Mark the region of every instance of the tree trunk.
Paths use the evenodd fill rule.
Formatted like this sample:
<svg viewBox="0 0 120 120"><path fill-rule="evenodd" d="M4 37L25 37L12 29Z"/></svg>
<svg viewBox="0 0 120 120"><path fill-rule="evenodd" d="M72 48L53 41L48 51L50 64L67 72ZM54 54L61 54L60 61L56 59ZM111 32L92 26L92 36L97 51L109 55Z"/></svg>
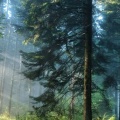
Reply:
<svg viewBox="0 0 120 120"><path fill-rule="evenodd" d="M13 77L11 83L10 96L9 104L8 109L9 117L11 113L11 109L12 101L13 91L14 79L14 70L13 72Z"/></svg>
<svg viewBox="0 0 120 120"><path fill-rule="evenodd" d="M75 93L73 89L74 89L75 79L74 77L73 77L70 84L71 94L71 98L69 112L69 120L73 120L74 118L74 103L75 97Z"/></svg>
<svg viewBox="0 0 120 120"><path fill-rule="evenodd" d="M21 74L20 73L22 72L21 68L22 70L22 58L20 54L19 63L20 66L19 67L19 79L17 80L19 80L18 93L18 101L20 104L21 98L20 100L21 94ZM19 106L18 105L18 107L19 107Z"/></svg>
<svg viewBox="0 0 120 120"><path fill-rule="evenodd" d="M11 108L12 104L13 92L14 85L15 75L15 61L12 62L14 62L13 65L13 72L11 80L11 85L10 94L10 98L8 108L9 117L11 114ZM14 57L16 56L17 42L16 40L15 46Z"/></svg>
<svg viewBox="0 0 120 120"><path fill-rule="evenodd" d="M84 61L84 120L92 120L92 116L91 101L91 62L92 46L92 0L87 0L87 2L85 10L86 11L85 18L85 49L84 58L85 56Z"/></svg>
<svg viewBox="0 0 120 120"><path fill-rule="evenodd" d="M115 90L115 104L116 102L115 107L115 111L116 119L119 120L119 89L117 84L117 88Z"/></svg>
<svg viewBox="0 0 120 120"><path fill-rule="evenodd" d="M29 110L31 110L31 101L30 103L31 97L30 99L31 93L32 81L30 79L28 83L29 83L29 93L28 98L29 96L28 101Z"/></svg>

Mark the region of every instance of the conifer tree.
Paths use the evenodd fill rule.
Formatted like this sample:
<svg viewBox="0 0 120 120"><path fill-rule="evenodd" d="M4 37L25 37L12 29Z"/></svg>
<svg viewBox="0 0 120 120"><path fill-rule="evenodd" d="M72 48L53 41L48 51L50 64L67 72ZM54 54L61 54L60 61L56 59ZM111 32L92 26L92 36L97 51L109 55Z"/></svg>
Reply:
<svg viewBox="0 0 120 120"><path fill-rule="evenodd" d="M92 42L93 50L92 60L93 64L91 69L91 37L92 33L91 29L92 23L91 19L92 15L91 9L92 5L91 1L83 2L76 0L68 1L70 0L60 1L61 0L53 1L54 0L48 1L42 1L38 0L32 1L23 0L23 8L20 14L22 19L23 19L25 24L24 29L20 26L22 32L28 30L29 30L28 37L24 42L25 45L29 42L33 43L37 48L38 46L38 51L28 53L21 51L24 60L23 63L26 67L28 69L22 73L31 80L36 80L40 81L42 85L46 88L46 90L43 95L33 99L38 102L42 102L41 109L46 111L50 110L54 110L54 106L59 103L60 97L55 95L61 95L63 96L73 90L77 95L83 93L83 74L88 76L87 78L88 82L87 84L89 92L90 93L86 93L88 96L86 104L88 104L85 110L87 111L85 113L89 118L86 117L83 119L88 120L92 119L91 116L91 73L99 75L106 73L106 64L108 64L108 60L106 56L106 52L103 52L107 49L106 44L99 44L94 40ZM88 70L84 65L84 57L88 56L89 58ZM73 78L75 78L74 89L70 90L68 89L71 82ZM83 43L87 43L86 48L85 56L84 55L85 44ZM86 89L86 84L84 84L84 85ZM86 78L84 76L84 81ZM52 99L49 101L50 97ZM41 110L39 108L39 113ZM85 68L85 73L84 71ZM82 78L81 76L82 73Z"/></svg>

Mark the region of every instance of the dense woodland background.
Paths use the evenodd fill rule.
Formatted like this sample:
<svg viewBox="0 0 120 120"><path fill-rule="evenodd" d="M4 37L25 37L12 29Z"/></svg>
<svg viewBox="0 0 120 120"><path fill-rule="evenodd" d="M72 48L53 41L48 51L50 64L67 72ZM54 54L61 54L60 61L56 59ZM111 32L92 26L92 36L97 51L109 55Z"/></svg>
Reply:
<svg viewBox="0 0 120 120"><path fill-rule="evenodd" d="M0 120L49 120L120 120L120 43L120 1L118 0L69 0L0 0Z"/></svg>

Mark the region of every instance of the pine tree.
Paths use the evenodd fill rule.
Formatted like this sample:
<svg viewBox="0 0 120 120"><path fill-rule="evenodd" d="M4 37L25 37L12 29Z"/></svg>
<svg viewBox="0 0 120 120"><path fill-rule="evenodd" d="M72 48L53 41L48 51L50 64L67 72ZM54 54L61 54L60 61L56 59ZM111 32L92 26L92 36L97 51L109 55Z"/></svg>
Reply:
<svg viewBox="0 0 120 120"><path fill-rule="evenodd" d="M119 64L119 50L120 52L119 41L120 37L119 30L120 24L119 17L120 19L119 14L120 2L117 0L113 0L115 1L108 1L106 2L105 15L107 16L106 18L106 22L104 27L103 25L104 30L105 28L107 32L105 38L105 40L100 44L103 44L107 46L108 47L108 51L111 56L112 60L113 60L110 65L109 68L110 69L109 72L109 76L107 77L106 78L104 82L103 82L105 90L106 90L106 95L110 96L109 93L110 95L109 91L113 90L113 94L115 94L115 99L114 97L115 101L114 100L115 104L116 102L115 109L116 118L119 119L118 109L119 103L118 105L119 101L119 98L118 100L119 94L119 74L118 72L120 67ZM111 69L112 67L112 71Z"/></svg>
<svg viewBox="0 0 120 120"><path fill-rule="evenodd" d="M42 102L41 108L46 110L50 109L53 110L55 106L59 101L61 97L56 97L57 94L63 94L63 97L67 93L71 93L71 90L67 89L72 80L76 75L76 81L74 87L75 94L81 94L83 91L83 79L80 75L84 73L84 67L86 68L83 63L84 61L84 49L87 48L85 53L85 57L89 57L90 63L88 69L85 69L86 73L85 76L88 75L87 79L89 82L89 91L87 100L86 104L89 104L89 109L84 109L89 113L85 114L90 117L84 119L91 119L91 82L90 77L91 79L91 73L99 75L106 73L106 66L103 66L109 63L107 59L105 49L109 49L103 44L98 44L95 40L92 42L93 46L93 54L92 56L93 66L91 69L91 27L92 23L91 18L91 11L92 3L87 1L89 3L83 3L80 1L74 0L76 1L67 1L69 0L63 1L41 1L35 0L37 1L23 1L24 5L23 14L22 18L24 19L25 26L24 30L29 30L28 36L31 36L23 42L26 44L30 42L40 49L34 52L28 53L21 51L24 60L23 63L26 67L28 69L22 73L31 80L36 80L41 81L41 83L46 89L45 93L39 97L33 99L38 102ZM88 47L90 47L90 51L88 51ZM86 43L86 47L85 48L84 43ZM21 27L21 31L24 29ZM51 98L51 101L48 100Z"/></svg>
<svg viewBox="0 0 120 120"><path fill-rule="evenodd" d="M73 28L76 29L76 34L75 32L71 32L73 33L69 35L67 34L69 33L71 28L62 32L61 26L63 27L62 23L67 21L64 19L63 18L64 21L61 20L61 23L57 23L59 28L60 29L56 29L55 22L55 21L52 22L53 16L57 14L57 12L61 12L59 17L58 18L64 13L68 14L67 20L68 19L72 16L68 15L70 14L72 10L71 11L67 11L71 8L71 4L69 7L70 2L67 6L65 3L65 6L61 6L61 3L57 2L59 3L51 3L50 5L51 9L53 6L53 5L58 7L55 9L59 9L56 12L51 14L50 18L45 21L42 21L42 27L41 32L45 32L43 31L45 29L45 30L47 33L39 40L44 39L43 43L45 43L43 48L41 44L41 50L37 52L33 53L29 53L25 54L24 52L21 52L23 56L24 59L29 59L29 62L27 61L23 63L27 66L27 67L32 68L39 65L40 64L42 65L41 68L37 69L38 70L34 69L33 70L32 72L30 68L30 71L24 72L25 76L33 80L37 77L40 79L44 80L42 84L50 90L50 89L54 91L62 91L63 87L69 86L68 85L72 76L74 76L75 72L80 72L79 69L83 67L79 66L82 62L82 58L81 61L77 60L77 56L76 58L74 58L75 54L77 54L79 53L75 51L75 45L81 44L78 42L74 43L74 46L73 45L72 46L75 35L80 36L77 31L78 28L77 28ZM68 25L72 23L76 27L77 25L75 22L69 21ZM73 55L72 49L74 50L74 54ZM46 22L45 26L44 26L44 22ZM31 61L32 63L31 65L29 64ZM66 5L68 8L66 10ZM72 9L74 10L75 8L73 7ZM76 65L71 65L74 63ZM50 74L45 74L47 72ZM52 24L52 28L51 29L51 24ZM45 40L48 39L49 39L49 41ZM78 13L76 13L77 15L78 17ZM63 9L60 8L63 7ZM43 29L43 27L45 27L45 28ZM79 40L78 37L77 40ZM33 64L34 61L35 64ZM46 102L44 101L43 101L44 103ZM49 30L48 32L46 31ZM41 74L41 77L38 76L40 76ZM51 10L52 13L52 9ZM55 29L54 27L55 25ZM47 47L46 45L47 43Z"/></svg>

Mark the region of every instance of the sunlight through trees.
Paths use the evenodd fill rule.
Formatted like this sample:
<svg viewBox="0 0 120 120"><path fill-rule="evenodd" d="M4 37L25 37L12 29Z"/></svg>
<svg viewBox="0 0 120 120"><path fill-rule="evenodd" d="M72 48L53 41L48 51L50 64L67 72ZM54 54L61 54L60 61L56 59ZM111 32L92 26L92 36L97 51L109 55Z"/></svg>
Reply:
<svg viewBox="0 0 120 120"><path fill-rule="evenodd" d="M120 77L119 73L120 69L120 46L119 42L120 36L120 1L118 0L65 0L0 0L0 119L11 120L52 120L102 120L100 119L109 120L120 120L120 80L119 82Z"/></svg>

